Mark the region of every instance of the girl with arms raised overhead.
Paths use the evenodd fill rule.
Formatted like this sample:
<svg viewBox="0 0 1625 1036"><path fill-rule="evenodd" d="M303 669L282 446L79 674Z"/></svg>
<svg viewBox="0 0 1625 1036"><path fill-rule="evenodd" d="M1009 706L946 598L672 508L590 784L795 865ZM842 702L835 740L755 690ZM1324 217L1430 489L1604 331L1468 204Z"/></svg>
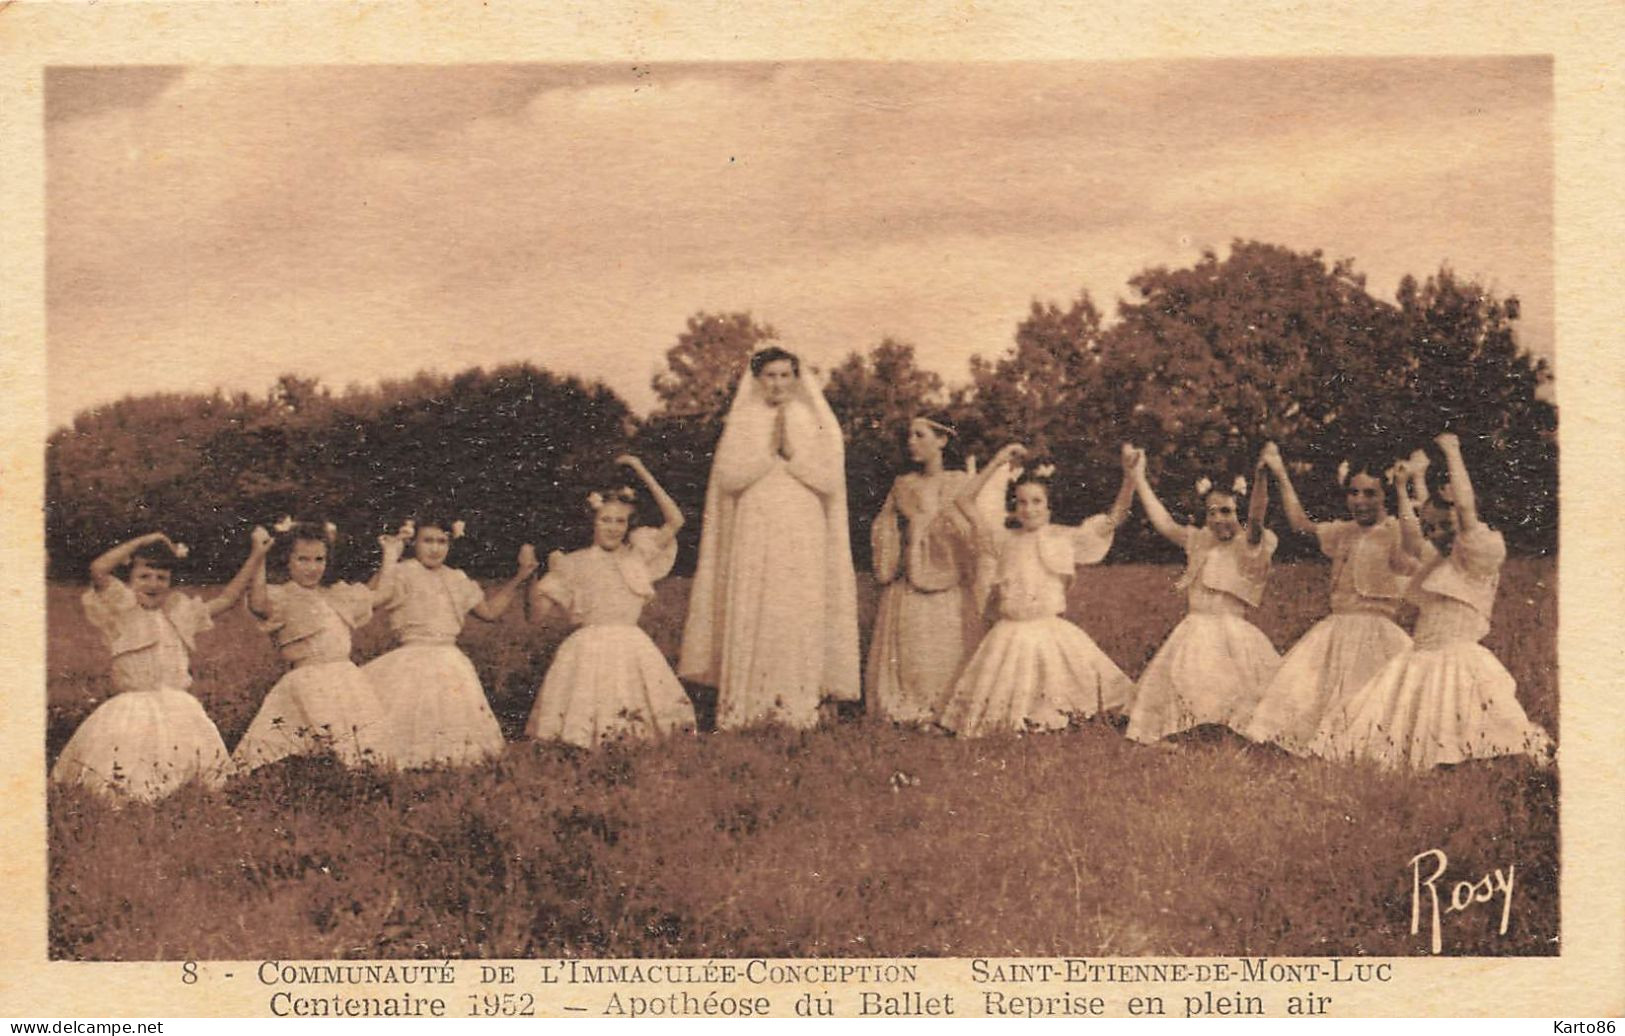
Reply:
<svg viewBox="0 0 1625 1036"><path fill-rule="evenodd" d="M1050 464L1023 471L1014 466L1026 451L1017 444L1001 449L986 469L963 487L957 505L978 528L978 544L996 563L993 609L999 617L957 679L942 713L941 725L965 737L1002 731L1064 728L1072 720L1123 707L1131 697L1132 683L1081 628L1061 617L1077 566L1098 563L1110 548L1117 527L1127 515L1133 496L1132 464L1137 455L1125 447L1122 484L1110 510L1075 527L1051 524ZM1010 482L1015 500L1012 529L983 517L974 502L982 489L994 477Z"/></svg>
<svg viewBox="0 0 1625 1036"><path fill-rule="evenodd" d="M1285 513L1294 532L1316 538L1323 553L1331 560L1331 614L1315 625L1290 649L1242 733L1253 740L1273 742L1297 754L1306 750L1326 716L1337 711L1391 658L1410 646L1410 638L1395 622L1406 582L1416 563L1401 549L1399 523L1387 513L1383 467L1370 461L1346 462L1338 470L1350 517L1339 521L1316 522L1310 519L1300 502L1279 449L1272 442L1265 447L1263 461L1281 488Z"/></svg>
<svg viewBox="0 0 1625 1036"><path fill-rule="evenodd" d="M60 754L50 774L51 781L81 785L111 798L151 802L165 797L194 779L209 787L219 787L234 769L217 728L188 690L192 683L190 660L198 634L213 627L213 619L237 602L270 544L256 539L242 568L219 595L207 601L172 589L172 571L188 551L158 531L127 541L99 556L90 566L92 586L81 598L85 613L110 650L114 694L83 722ZM128 565L128 582L115 573Z"/></svg>
<svg viewBox="0 0 1625 1036"><path fill-rule="evenodd" d="M651 738L695 728L693 706L663 655L637 623L645 605L655 596L654 582L670 572L677 554L676 534L685 522L680 509L638 458L623 455L616 460L638 475L658 504L664 521L659 528L629 528L635 512L635 494L628 486L588 495L593 524L593 544L568 554L553 552L545 575L531 585L531 621L539 621L557 606L580 627L563 642L551 663L526 726L527 736L591 748L614 737Z"/></svg>
<svg viewBox="0 0 1625 1036"><path fill-rule="evenodd" d="M377 606L385 610L398 646L362 668L391 715L390 754L401 767L441 764L473 764L502 754L504 740L474 666L455 644L468 615L493 623L506 611L519 587L538 568L534 549L528 543L519 550L516 574L487 593L471 577L445 563L453 544L464 532L464 522L422 515L406 524L397 534L380 537L384 558L372 584L378 595ZM399 561L408 541L413 545L413 559Z"/></svg>
<svg viewBox="0 0 1625 1036"><path fill-rule="evenodd" d="M1261 461L1250 488L1244 476L1219 487L1204 477L1196 487L1204 518L1202 525L1184 526L1172 518L1150 486L1142 454L1134 472L1139 498L1155 530L1185 551L1188 566L1176 587L1187 595L1188 612L1153 658L1137 684L1126 736L1148 744L1201 725L1220 725L1239 730L1251 714L1263 690L1280 666L1280 658L1269 639L1246 618L1261 603L1277 539L1264 525L1269 498ZM1245 516L1239 511L1243 500L1248 502Z"/></svg>
<svg viewBox="0 0 1625 1036"><path fill-rule="evenodd" d="M389 719L371 684L351 659L351 633L372 619L374 594L367 586L347 583L322 584L338 534L335 526L285 520L278 524L273 551L286 574L285 582L266 583L267 558L256 564L246 601L248 608L290 669L268 694L232 756L241 770L248 771L286 757L330 751L346 766L389 764ZM255 543L272 541L264 528L255 528Z"/></svg>
<svg viewBox="0 0 1625 1036"><path fill-rule="evenodd" d="M1413 645L1397 654L1337 712L1326 717L1311 748L1316 754L1374 760L1384 767L1422 769L1479 758L1526 754L1543 763L1551 759L1552 745L1546 731L1530 721L1517 700L1515 680L1480 642L1488 632L1506 549L1503 537L1480 520L1476 495L1456 435L1445 432L1436 440L1448 466L1449 483L1441 494L1417 505L1401 488L1400 517L1405 550L1421 563L1405 591L1419 609ZM1422 473L1410 464L1399 466L1400 481L1410 480L1418 497L1426 497Z"/></svg>

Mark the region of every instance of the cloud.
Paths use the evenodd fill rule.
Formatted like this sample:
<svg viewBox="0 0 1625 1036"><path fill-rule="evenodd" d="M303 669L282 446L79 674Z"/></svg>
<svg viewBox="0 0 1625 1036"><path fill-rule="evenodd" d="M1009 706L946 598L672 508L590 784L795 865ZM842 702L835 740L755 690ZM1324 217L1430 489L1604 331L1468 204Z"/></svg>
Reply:
<svg viewBox="0 0 1625 1036"><path fill-rule="evenodd" d="M67 83L47 138L51 420L125 390L232 387L261 391L280 370L297 369L335 383L525 358L604 379L636 405L649 402L647 381L689 313L747 307L822 358L869 346L888 333L916 342L922 358L957 379L970 351L999 352L1032 297L1067 299L1088 287L1105 309L1141 267L1191 261L1202 246L1245 236L1355 257L1384 291L1404 272L1427 274L1444 258L1524 296L1527 331L1551 313L1550 62L1511 59L990 65L821 63L631 67L609 65L201 69L157 79L133 72L128 91L112 71ZM120 385L87 384L68 373L134 351L167 359Z"/></svg>

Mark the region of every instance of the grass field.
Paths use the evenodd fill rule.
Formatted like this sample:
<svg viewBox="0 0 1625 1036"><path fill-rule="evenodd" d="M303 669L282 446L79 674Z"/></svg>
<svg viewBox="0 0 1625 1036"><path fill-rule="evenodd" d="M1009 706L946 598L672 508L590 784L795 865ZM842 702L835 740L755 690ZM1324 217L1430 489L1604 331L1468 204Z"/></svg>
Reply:
<svg viewBox="0 0 1625 1036"><path fill-rule="evenodd" d="M1134 745L1099 720L1061 734L962 741L855 719L817 731L713 734L591 753L516 741L501 761L477 770L386 775L346 772L316 758L268 766L212 798L190 789L158 806L111 810L77 792L52 791L49 813L51 952L55 958L110 959L539 956L1398 955L1428 952L1426 934L1410 935L1411 857L1434 847L1449 854L1449 881L1517 866L1509 931L1499 935L1499 902L1445 916L1445 953L1550 954L1558 952L1558 776L1507 759L1417 777L1300 760L1228 737L1200 737L1172 753ZM1182 614L1172 568L1124 565L1083 570L1068 613L1133 677ZM1528 714L1557 736L1555 564L1547 560L1508 563L1488 645L1513 673ZM281 671L266 641L237 610L201 639L194 689L231 746ZM48 758L108 692L105 652L78 609L76 588L53 586L49 599ZM517 610L495 625L471 623L463 640L510 738L516 739L562 630L526 628ZM1280 565L1257 623L1279 647L1287 647L1325 611L1325 566ZM674 657L687 585L668 579L643 624ZM379 622L358 638L358 661L382 653L385 633ZM863 583L860 610L866 632L874 593Z"/></svg>

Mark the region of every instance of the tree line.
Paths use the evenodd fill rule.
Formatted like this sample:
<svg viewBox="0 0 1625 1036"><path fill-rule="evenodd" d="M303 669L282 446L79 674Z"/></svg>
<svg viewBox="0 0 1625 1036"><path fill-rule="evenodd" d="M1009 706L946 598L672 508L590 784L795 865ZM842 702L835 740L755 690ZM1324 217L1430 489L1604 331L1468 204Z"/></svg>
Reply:
<svg viewBox="0 0 1625 1036"><path fill-rule="evenodd" d="M1265 440L1280 442L1310 513L1327 519L1345 514L1334 472L1344 458L1371 456L1384 464L1448 427L1463 438L1472 470L1483 473L1483 510L1518 550L1537 554L1555 550L1557 519L1556 411L1544 392L1552 371L1516 344L1518 304L1444 268L1422 281L1405 277L1391 302L1371 295L1352 261L1238 240L1224 257L1210 251L1185 268L1152 267L1133 277L1111 323L1086 292L1065 304L1034 301L1001 356L972 358L969 382L952 384L918 365L911 345L888 338L828 369L826 393L845 431L855 561L867 565L868 525L906 459L901 445L909 417L926 410L946 415L960 429L956 450L984 459L1003 442L1022 440L1056 464L1056 520L1075 521L1107 504L1118 479L1117 445L1128 439L1147 448L1151 473L1171 505L1195 506L1193 484L1203 474L1220 484L1247 472ZM686 322L654 383L657 407L642 420L609 388L526 364L410 378L335 393L310 377L285 373L265 395L188 393L130 397L82 414L47 440L46 536L52 577L76 578L94 555L135 532L161 527L193 547L193 578L220 577L241 562L248 527L286 514L334 521L342 531L335 567L353 579L376 563L376 535L405 515L427 508L468 522L457 563L482 576L509 570L518 543L570 550L587 540L586 489L625 481L611 459L627 449L642 455L692 518L698 518L720 425L748 356L766 343L795 344L747 313L697 313ZM1167 560L1167 547L1132 521L1114 556ZM692 565L698 521L689 522L680 567ZM1284 536L1283 552L1313 548Z"/></svg>

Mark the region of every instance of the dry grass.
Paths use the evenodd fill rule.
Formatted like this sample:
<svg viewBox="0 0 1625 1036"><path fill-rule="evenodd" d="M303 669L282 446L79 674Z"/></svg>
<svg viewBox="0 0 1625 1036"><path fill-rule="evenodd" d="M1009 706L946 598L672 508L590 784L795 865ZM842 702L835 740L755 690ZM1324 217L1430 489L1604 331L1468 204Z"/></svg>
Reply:
<svg viewBox="0 0 1625 1036"><path fill-rule="evenodd" d="M1452 879L1517 864L1511 930L1497 935L1498 904L1446 918L1446 953L1555 954L1558 921L1557 778L1512 759L1417 777L1295 760L1230 738L1196 739L1174 754L1136 746L1099 721L1058 735L959 741L858 720L807 734L759 730L587 753L517 742L497 765L468 771L385 776L343 772L324 759L292 760L241 779L219 798L188 791L158 806L111 811L77 793L52 792L50 815L52 956L91 959L314 957L1200 954L1423 954L1427 939L1410 935L1410 857L1432 847L1449 853ZM1171 568L1111 565L1082 573L1071 614L1133 676L1181 615ZM1489 647L1509 666L1529 715L1557 734L1554 565L1541 560L1508 564ZM232 744L280 670L264 641L236 611L202 640L195 689ZM79 613L74 589L54 587L50 599L49 753L109 690L103 650ZM516 737L561 631L531 631L515 614L464 637L508 734ZM1324 566L1280 567L1259 623L1279 647L1288 645L1325 610ZM644 623L664 651L674 653L687 586L668 580ZM363 660L385 647L376 627L357 644Z"/></svg>

